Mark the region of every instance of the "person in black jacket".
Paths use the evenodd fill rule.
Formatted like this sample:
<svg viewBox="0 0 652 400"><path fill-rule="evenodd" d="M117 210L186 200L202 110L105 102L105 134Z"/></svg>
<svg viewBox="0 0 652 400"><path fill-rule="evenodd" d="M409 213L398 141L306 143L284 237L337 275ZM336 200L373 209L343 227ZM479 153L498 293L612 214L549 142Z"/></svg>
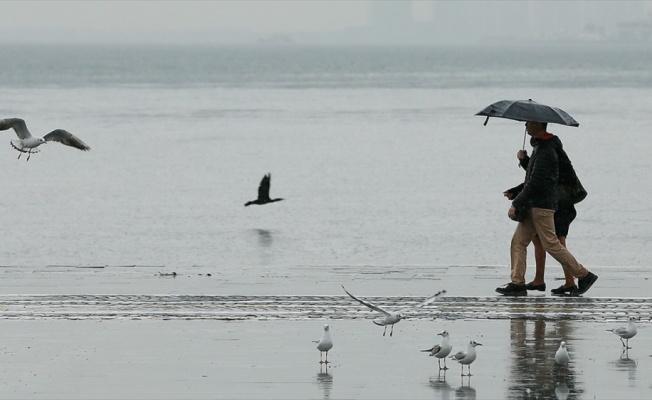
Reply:
<svg viewBox="0 0 652 400"><path fill-rule="evenodd" d="M569 293L575 295L584 294L597 281L598 277L583 267L559 240L555 232L554 221L554 213L558 206L557 187L560 173L559 158L554 146L554 135L547 132L547 124L533 121L529 121L525 123L527 133L533 138L533 151L527 168L522 190L513 200L507 214L511 219L519 221L512 238L510 247L511 269L511 282L503 287L496 288L496 292L504 295L515 296L527 295L525 280L527 253L527 247L537 235L544 249L578 280L578 287Z"/></svg>
<svg viewBox="0 0 652 400"><path fill-rule="evenodd" d="M575 200L565 192L559 190L559 184L576 185L579 181L570 161L564 150L561 141L556 135L550 139L558 154L560 170L560 175L558 187L558 207L554 215L554 220L555 232L561 244L565 247L570 225L577 215L574 205ZM546 253L538 236L535 236L532 241L534 247L536 271L534 279L530 282L526 284L526 290L539 291L546 291L545 276ZM550 290L553 295L557 295L569 293L577 288L572 274L566 269L562 268L566 282L558 288ZM530 160L526 150L519 150L517 156L521 167L526 171ZM511 201L519 194L523 187L523 184L507 190L502 194ZM531 138L531 145L534 146L533 141L537 139Z"/></svg>

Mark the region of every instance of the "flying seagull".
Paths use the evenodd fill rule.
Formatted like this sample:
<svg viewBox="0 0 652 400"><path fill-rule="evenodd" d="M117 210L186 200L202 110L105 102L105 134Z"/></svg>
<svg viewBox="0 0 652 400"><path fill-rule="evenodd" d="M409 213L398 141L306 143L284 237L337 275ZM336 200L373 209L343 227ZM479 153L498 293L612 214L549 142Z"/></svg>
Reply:
<svg viewBox="0 0 652 400"><path fill-rule="evenodd" d="M468 365L468 374L465 376L471 376L470 368L470 364L475 360L477 355L475 349L476 346L480 346L483 344L471 340L469 344L466 352L460 351L449 357L457 361L461 364L462 371L461 375L464 376L466 375L463 373L464 367L463 369L464 365Z"/></svg>
<svg viewBox="0 0 652 400"><path fill-rule="evenodd" d="M322 336L316 347L320 352L320 364L326 363L327 364L329 363L328 358L328 351L333 347L333 343L329 331L329 325L325 323L324 327L324 331ZM325 352L326 358L324 362L322 357Z"/></svg>
<svg viewBox="0 0 652 400"><path fill-rule="evenodd" d="M262 205L278 201L284 200L283 198L279 198L271 199L269 195L270 188L271 182L271 174L266 174L262 179L259 185L258 192L258 196L257 200L249 201L243 205L248 206L253 204Z"/></svg>
<svg viewBox="0 0 652 400"><path fill-rule="evenodd" d="M619 336L622 344L623 344L624 349L631 349L628 345L628 340L633 337L637 334L637 329L634 323L637 317L630 316L628 320L629 322L627 327L621 327L613 329L607 330ZM621 340L626 338L626 343Z"/></svg>
<svg viewBox="0 0 652 400"><path fill-rule="evenodd" d="M406 316L406 311L404 310L397 312L393 312L385 310L367 301L358 298L347 291L342 284L342 287L349 296L358 302L373 310L384 314L383 320L379 321L372 321L375 325L384 326L384 331L383 336L386 336L386 329L388 325L391 325L390 337L393 335L393 326ZM417 307L422 307L431 303L447 292L443 290L439 292L420 303Z"/></svg>
<svg viewBox="0 0 652 400"><path fill-rule="evenodd" d="M423 352L430 352L429 356L435 356L438 360L439 369L447 370L448 368L446 365L446 358L450 353L452 349L449 338L449 333L445 330L437 334L438 335L442 336L442 340L441 344L434 345L431 349L421 350ZM442 369L441 362L442 358L444 362L444 366Z"/></svg>
<svg viewBox="0 0 652 400"><path fill-rule="evenodd" d="M50 141L55 141L74 148L84 151L90 150L89 146L85 144L82 140L65 130L61 129L56 129L42 137L34 137L29 131L24 120L19 118L8 118L0 120L0 130L4 130L13 129L16 133L19 139L15 139L10 141L12 147L21 153L18 157L19 160L23 153L28 153L27 161L29 161L31 155L39 152L37 147Z"/></svg>

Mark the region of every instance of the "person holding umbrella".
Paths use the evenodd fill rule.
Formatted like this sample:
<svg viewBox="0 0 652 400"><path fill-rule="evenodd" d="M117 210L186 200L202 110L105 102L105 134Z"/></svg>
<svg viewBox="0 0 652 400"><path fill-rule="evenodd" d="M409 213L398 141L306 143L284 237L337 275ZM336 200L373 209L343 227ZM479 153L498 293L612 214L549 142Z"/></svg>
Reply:
<svg viewBox="0 0 652 400"><path fill-rule="evenodd" d="M573 205L583 200L587 194L577 177L571 162L563 148L562 142L555 135L551 140L559 158L559 162L558 207L554 215L555 232L561 244L565 247L570 225L578 213ZM546 252L538 236L535 236L532 241L535 251L535 263L536 267L535 278L531 282L526 284L526 290L546 291L546 286L544 278L545 272ZM562 268L566 282L558 288L550 290L553 295L560 295L572 292L577 287L572 274L566 269ZM530 158L525 149L518 151L517 156L521 167L526 171ZM512 200L519 194L523 187L522 185L506 190L503 194L507 199ZM530 144L535 145L533 137ZM572 190L561 190L568 187Z"/></svg>
<svg viewBox="0 0 652 400"><path fill-rule="evenodd" d="M511 269L511 282L503 287L496 288L496 292L510 296L521 296L527 294L525 279L527 248L537 235L544 250L557 261L578 280L577 288L571 290L570 295L578 295L586 293L599 277L585 269L560 241L555 231L554 215L558 205L557 186L560 174L559 157L555 148L555 136L547 132L547 122L527 121L525 125L527 134L532 137L533 148L532 155L528 163L525 180L522 189L513 199L512 204L508 211L508 215L511 219L519 221L512 238L510 247Z"/></svg>

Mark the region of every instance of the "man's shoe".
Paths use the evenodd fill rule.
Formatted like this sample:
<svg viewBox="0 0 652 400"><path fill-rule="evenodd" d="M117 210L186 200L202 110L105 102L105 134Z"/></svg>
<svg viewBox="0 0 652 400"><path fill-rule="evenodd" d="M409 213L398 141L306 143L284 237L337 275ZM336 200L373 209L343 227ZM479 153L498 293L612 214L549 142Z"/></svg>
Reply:
<svg viewBox="0 0 652 400"><path fill-rule="evenodd" d="M506 296L526 296L527 294L526 285L518 285L510 283L505 286L497 288L495 291Z"/></svg>
<svg viewBox="0 0 652 400"><path fill-rule="evenodd" d="M537 285L535 285L531 282L525 285L526 289L526 290L539 291L545 291L546 289L546 285L545 283Z"/></svg>
<svg viewBox="0 0 652 400"><path fill-rule="evenodd" d="M566 287L563 285L559 287L559 288L551 290L551 294L556 295L562 295L567 293L571 293L573 291L578 289L579 288L575 285L571 285L573 286Z"/></svg>
<svg viewBox="0 0 652 400"><path fill-rule="evenodd" d="M584 293L590 289L593 284L598 280L598 276L590 272L583 278L578 279L578 288L570 292L571 295L579 295Z"/></svg>

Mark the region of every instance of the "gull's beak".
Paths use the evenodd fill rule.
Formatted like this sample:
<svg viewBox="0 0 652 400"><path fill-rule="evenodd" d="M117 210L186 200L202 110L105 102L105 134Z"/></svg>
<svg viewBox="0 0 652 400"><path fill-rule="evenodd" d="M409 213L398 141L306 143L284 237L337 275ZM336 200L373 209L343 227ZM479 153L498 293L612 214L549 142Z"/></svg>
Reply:
<svg viewBox="0 0 652 400"><path fill-rule="evenodd" d="M480 343L476 343L477 345L482 346L482 344Z"/></svg>

